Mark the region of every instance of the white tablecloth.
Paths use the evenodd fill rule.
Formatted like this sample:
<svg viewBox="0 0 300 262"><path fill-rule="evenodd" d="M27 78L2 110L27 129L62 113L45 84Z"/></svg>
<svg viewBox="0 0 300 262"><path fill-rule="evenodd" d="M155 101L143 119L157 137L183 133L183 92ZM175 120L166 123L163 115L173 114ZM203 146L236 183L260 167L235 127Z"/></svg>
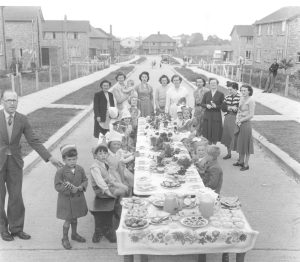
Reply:
<svg viewBox="0 0 300 262"><path fill-rule="evenodd" d="M117 231L117 237L118 255L144 254L155 255L168 255L191 254L222 253L241 253L246 252L253 248L258 234L257 231L252 230L241 210L234 210L235 214L240 217L244 222L244 228L231 227L233 228L216 227L212 226L211 221L204 228L191 228L182 225L179 220L168 223L164 225L150 225L146 228L138 230L130 230L125 227L124 222L127 213L127 209L123 208L120 225ZM149 203L148 210L148 217L163 216L168 213L158 209ZM183 211L191 212L187 209Z"/></svg>
<svg viewBox="0 0 300 262"><path fill-rule="evenodd" d="M165 172L164 174L151 170L150 165L156 160L154 160L159 153L153 151L150 140L151 133L151 129L145 129L145 120L141 118L139 121L137 139L136 150L140 152L141 157L136 157L135 162L134 185L134 194L138 195L145 196L161 193L174 192L177 194L185 194L189 191L189 194L196 194L196 192L200 190L205 191L206 189L199 175L197 170L193 164L187 171L185 179L185 183L182 183L180 187L176 188L165 188L161 186L162 182L171 178ZM180 148L182 151L181 155L185 155L186 157L190 158L189 153L180 141L175 142L176 147ZM178 139L182 138L181 134ZM168 130L161 130L164 131Z"/></svg>

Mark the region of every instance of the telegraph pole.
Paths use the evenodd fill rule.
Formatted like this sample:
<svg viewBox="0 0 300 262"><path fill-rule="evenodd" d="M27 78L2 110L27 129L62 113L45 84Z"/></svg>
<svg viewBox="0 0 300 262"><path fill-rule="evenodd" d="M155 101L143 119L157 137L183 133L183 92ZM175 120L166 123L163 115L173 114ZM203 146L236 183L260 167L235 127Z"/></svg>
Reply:
<svg viewBox="0 0 300 262"><path fill-rule="evenodd" d="M4 11L4 7L6 6L1 6L1 19L2 25L3 41L3 45L4 57L4 61L5 69L7 70L8 67L7 62L7 54L6 43L5 28L5 24Z"/></svg>

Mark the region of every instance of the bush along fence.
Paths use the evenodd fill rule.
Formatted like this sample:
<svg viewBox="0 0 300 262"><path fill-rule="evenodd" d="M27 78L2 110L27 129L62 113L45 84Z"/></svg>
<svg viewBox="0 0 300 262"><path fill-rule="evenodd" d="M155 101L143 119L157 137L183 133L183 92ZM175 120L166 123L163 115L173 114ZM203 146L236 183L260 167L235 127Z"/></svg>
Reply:
<svg viewBox="0 0 300 262"><path fill-rule="evenodd" d="M109 60L91 63L90 62L82 63L71 63L59 66L49 66L45 68L39 70L18 72L18 69L15 74L9 74L4 77L0 78L0 91L6 89L11 89L17 92L19 96L23 96L46 88L50 87L85 76L104 69L110 66Z"/></svg>
<svg viewBox="0 0 300 262"><path fill-rule="evenodd" d="M269 75L269 73L267 70L263 70L249 66L245 66L241 67L237 65L223 64L213 64L199 63L198 67L209 72L228 78L234 81L246 83L257 88L264 89ZM289 97L300 98L300 77L288 74L284 74L279 72L276 77L275 84L275 88L274 92Z"/></svg>

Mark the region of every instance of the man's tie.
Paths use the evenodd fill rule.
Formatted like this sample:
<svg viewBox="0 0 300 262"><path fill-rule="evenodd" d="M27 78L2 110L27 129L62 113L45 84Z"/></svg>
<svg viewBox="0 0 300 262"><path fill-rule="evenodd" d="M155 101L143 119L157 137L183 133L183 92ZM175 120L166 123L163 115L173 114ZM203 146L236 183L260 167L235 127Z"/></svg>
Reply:
<svg viewBox="0 0 300 262"><path fill-rule="evenodd" d="M9 114L8 123L9 126L11 126L13 119L13 115L11 114Z"/></svg>

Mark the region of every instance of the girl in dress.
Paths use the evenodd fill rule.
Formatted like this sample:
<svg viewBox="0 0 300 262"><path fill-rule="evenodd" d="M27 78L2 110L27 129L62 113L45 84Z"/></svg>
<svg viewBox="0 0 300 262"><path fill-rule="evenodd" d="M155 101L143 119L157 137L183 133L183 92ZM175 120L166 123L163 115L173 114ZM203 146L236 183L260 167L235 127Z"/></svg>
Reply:
<svg viewBox="0 0 300 262"><path fill-rule="evenodd" d="M255 102L252 97L253 91L252 87L249 85L241 85L241 98L239 104L238 111L236 119L236 127L238 131L235 135L233 149L234 150L239 153L239 160L232 165L236 166L240 166L241 171L249 170L249 166L248 161L249 163L250 154L254 153L252 133L251 119L253 118L255 110Z"/></svg>
<svg viewBox="0 0 300 262"><path fill-rule="evenodd" d="M139 105L139 110L141 111L141 115L142 117L146 117L152 115L154 112L153 92L153 88L148 84L149 78L149 73L147 72L142 72L139 76L139 78L141 82L142 83L135 87L135 89L138 95Z"/></svg>

